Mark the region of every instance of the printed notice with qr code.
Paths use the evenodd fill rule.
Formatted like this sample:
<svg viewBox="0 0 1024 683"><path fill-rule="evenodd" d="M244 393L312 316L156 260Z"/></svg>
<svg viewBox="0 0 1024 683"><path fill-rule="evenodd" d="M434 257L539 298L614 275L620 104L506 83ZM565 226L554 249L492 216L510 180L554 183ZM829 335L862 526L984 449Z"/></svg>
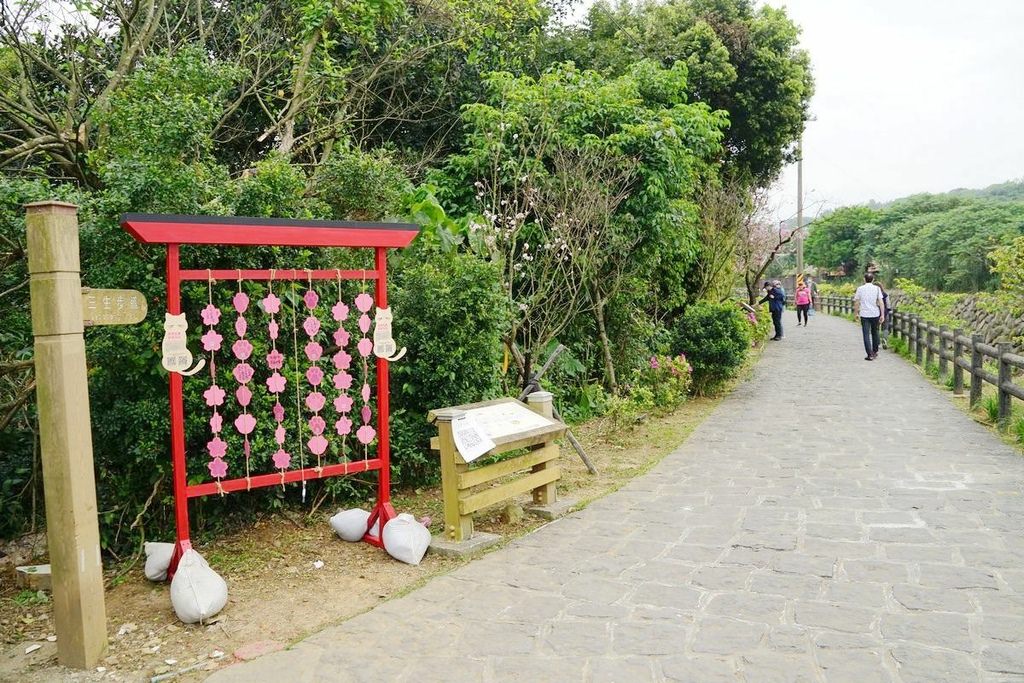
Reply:
<svg viewBox="0 0 1024 683"><path fill-rule="evenodd" d="M495 443L490 439L471 414L467 414L452 421L453 438L457 449L465 462L470 463L495 447Z"/></svg>

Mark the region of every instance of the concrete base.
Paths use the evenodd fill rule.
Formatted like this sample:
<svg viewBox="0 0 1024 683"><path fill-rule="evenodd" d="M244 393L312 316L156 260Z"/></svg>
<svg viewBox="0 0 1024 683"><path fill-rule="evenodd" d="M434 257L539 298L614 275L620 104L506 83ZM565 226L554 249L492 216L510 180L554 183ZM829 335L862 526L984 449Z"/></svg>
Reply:
<svg viewBox="0 0 1024 683"><path fill-rule="evenodd" d="M51 590L51 569L49 564L42 565L24 565L16 568L16 582L19 587L27 588L33 590Z"/></svg>
<svg viewBox="0 0 1024 683"><path fill-rule="evenodd" d="M429 550L442 556L457 557L466 557L477 553L501 541L501 535L481 532L475 532L470 539L459 542L453 541L442 535L433 536L430 543Z"/></svg>
<svg viewBox="0 0 1024 683"><path fill-rule="evenodd" d="M560 518L573 510L578 503L577 499L559 499L555 503L546 506L534 505L529 505L524 508L527 513L550 521Z"/></svg>

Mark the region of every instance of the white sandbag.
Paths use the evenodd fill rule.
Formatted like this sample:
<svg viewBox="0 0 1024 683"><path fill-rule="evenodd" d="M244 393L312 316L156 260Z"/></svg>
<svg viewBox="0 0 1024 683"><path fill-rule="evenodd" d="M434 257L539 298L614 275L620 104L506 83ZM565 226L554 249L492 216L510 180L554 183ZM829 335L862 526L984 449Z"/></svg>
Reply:
<svg viewBox="0 0 1024 683"><path fill-rule="evenodd" d="M168 568L171 560L174 548L174 543L146 542L144 548L146 556L145 569L145 577L151 581L158 582L166 581Z"/></svg>
<svg viewBox="0 0 1024 683"><path fill-rule="evenodd" d="M370 514L369 512L358 508L340 511L329 520L331 527L339 537L346 541L353 542L360 541L367 532L367 524Z"/></svg>
<svg viewBox="0 0 1024 683"><path fill-rule="evenodd" d="M211 568L198 552L190 549L183 554L171 583L170 594L172 605L179 619L185 623L197 623L214 616L225 606L228 596L227 586L224 580Z"/></svg>
<svg viewBox="0 0 1024 683"><path fill-rule="evenodd" d="M383 543L386 551L397 560L418 566L430 543L431 537L429 530L414 518L411 514L403 513L386 523L383 529Z"/></svg>

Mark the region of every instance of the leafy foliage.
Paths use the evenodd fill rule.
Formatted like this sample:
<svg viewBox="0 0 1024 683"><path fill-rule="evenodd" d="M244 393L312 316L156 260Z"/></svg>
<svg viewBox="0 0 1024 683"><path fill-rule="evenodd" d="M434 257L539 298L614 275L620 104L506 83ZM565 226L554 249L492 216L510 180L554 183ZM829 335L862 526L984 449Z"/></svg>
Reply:
<svg viewBox="0 0 1024 683"><path fill-rule="evenodd" d="M748 355L751 343L750 327L742 312L733 303L706 303L702 302L690 306L679 320L673 352L685 354L693 369L693 379L695 390L702 394L713 389L734 375L743 365Z"/></svg>

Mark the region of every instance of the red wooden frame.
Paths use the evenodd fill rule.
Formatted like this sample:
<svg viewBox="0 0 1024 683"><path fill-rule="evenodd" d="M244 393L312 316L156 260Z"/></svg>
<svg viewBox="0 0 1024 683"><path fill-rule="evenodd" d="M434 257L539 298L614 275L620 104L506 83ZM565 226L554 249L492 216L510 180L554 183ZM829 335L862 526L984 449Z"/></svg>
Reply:
<svg viewBox="0 0 1024 683"><path fill-rule="evenodd" d="M375 306L387 308L386 248L407 247L419 232L419 227L412 224L319 221L234 217L126 214L121 217L121 226L141 243L166 245L167 313L181 313L181 285L182 281L216 279L282 280L293 279L362 279L375 281ZM170 429L177 538L168 578L172 577L181 554L191 547L189 529L188 498L373 470L379 471L377 502L370 516L364 541L381 547L381 538L368 533L379 520L379 529L396 514L390 501L389 376L388 361L376 357L377 403L377 457L369 460L305 468L229 480L188 485L187 480L182 376L176 372L169 372ZM180 245L345 247L375 249L375 266L373 270L186 270L180 268Z"/></svg>

